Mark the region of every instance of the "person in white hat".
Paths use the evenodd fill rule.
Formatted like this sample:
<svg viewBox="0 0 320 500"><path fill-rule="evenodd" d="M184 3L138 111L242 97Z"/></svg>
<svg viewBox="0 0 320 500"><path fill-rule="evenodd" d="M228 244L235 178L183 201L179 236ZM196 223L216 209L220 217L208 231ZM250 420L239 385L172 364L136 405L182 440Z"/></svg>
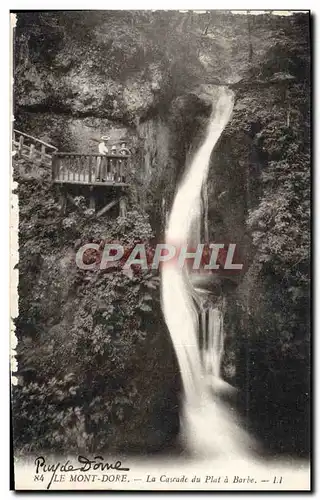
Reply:
<svg viewBox="0 0 320 500"><path fill-rule="evenodd" d="M109 151L107 145L107 141L111 138L108 136L101 136L101 141L98 146L99 154L102 155L107 155ZM100 181L100 180L104 181L105 179L102 178L102 167L104 162L101 160L105 160L104 159L100 157L99 156L97 160L96 173L96 181Z"/></svg>
<svg viewBox="0 0 320 500"><path fill-rule="evenodd" d="M130 151L126 146L126 142L124 141L123 140L120 144L119 154L124 155L122 156L126 156L130 155Z"/></svg>

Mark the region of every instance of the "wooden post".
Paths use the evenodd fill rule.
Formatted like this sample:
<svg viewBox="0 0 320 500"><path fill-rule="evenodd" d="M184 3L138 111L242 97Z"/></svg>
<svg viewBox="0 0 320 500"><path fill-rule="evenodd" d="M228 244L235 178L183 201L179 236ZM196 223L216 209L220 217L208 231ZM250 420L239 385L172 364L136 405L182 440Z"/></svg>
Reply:
<svg viewBox="0 0 320 500"><path fill-rule="evenodd" d="M92 162L90 157L89 165L88 180L89 184L90 183L92 182L92 164L94 162ZM92 157L96 159L97 162L97 157Z"/></svg>
<svg viewBox="0 0 320 500"><path fill-rule="evenodd" d="M119 200L117 199L110 202L106 205L97 213L97 217L99 217L104 214L119 202Z"/></svg>
<svg viewBox="0 0 320 500"><path fill-rule="evenodd" d="M95 210L95 200L93 186L90 186L90 193L89 204L89 208Z"/></svg>
<svg viewBox="0 0 320 500"><path fill-rule="evenodd" d="M46 147L47 146L43 145L41 147L41 162L45 162L45 159Z"/></svg>
<svg viewBox="0 0 320 500"><path fill-rule="evenodd" d="M22 154L24 139L24 138L21 134L19 140L18 155L20 159L22 155Z"/></svg>
<svg viewBox="0 0 320 500"><path fill-rule="evenodd" d="M79 160L78 171L78 182L80 182L81 178L81 172L83 167L81 166L85 165L86 160L86 156L83 157L83 162L81 159Z"/></svg>
<svg viewBox="0 0 320 500"><path fill-rule="evenodd" d="M61 178L61 180L65 180L65 163L66 159L61 159L61 157L59 157L59 178ZM62 174L60 177L60 173L62 170Z"/></svg>
<svg viewBox="0 0 320 500"><path fill-rule="evenodd" d="M106 180L108 173L108 159L104 156L102 156L101 159L100 177L100 181Z"/></svg>
<svg viewBox="0 0 320 500"><path fill-rule="evenodd" d="M108 181L108 180L112 179L112 174L111 176L112 168L112 162L107 156L105 159L105 164L106 166L104 174L102 177L103 178Z"/></svg>
<svg viewBox="0 0 320 500"><path fill-rule="evenodd" d="M108 160L108 180L110 180L114 179L114 176L115 164L117 160L112 158Z"/></svg>
<svg viewBox="0 0 320 500"><path fill-rule="evenodd" d="M117 165L116 177L116 181L117 183L121 182L122 178L121 177L121 173L123 169L123 160L119 159Z"/></svg>
<svg viewBox="0 0 320 500"><path fill-rule="evenodd" d="M55 180L58 176L58 159L56 155L54 154L53 153L52 160L52 180Z"/></svg>
<svg viewBox="0 0 320 500"><path fill-rule="evenodd" d="M119 203L119 213L120 217L125 217L127 212L126 199L126 197L121 197Z"/></svg>
<svg viewBox="0 0 320 500"><path fill-rule="evenodd" d="M70 169L72 164L73 158L72 154L69 158L68 156L68 162L66 162L67 164L67 179L69 182L70 178Z"/></svg>
<svg viewBox="0 0 320 500"><path fill-rule="evenodd" d="M32 160L34 156L35 149L35 145L33 144L31 144L30 147L29 159Z"/></svg>

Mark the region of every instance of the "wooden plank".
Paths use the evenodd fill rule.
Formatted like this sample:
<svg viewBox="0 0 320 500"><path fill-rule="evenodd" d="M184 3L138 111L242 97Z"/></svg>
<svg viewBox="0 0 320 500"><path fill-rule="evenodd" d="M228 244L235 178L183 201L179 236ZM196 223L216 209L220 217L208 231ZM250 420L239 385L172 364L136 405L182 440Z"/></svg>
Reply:
<svg viewBox="0 0 320 500"><path fill-rule="evenodd" d="M101 159L101 173L100 177L101 181L102 179L106 180L107 179L108 171L108 160L104 155Z"/></svg>
<svg viewBox="0 0 320 500"><path fill-rule="evenodd" d="M58 162L58 158L54 155L53 154L52 161L52 180L55 180L57 177L58 172L57 170Z"/></svg>
<svg viewBox="0 0 320 500"><path fill-rule="evenodd" d="M92 159L89 155L87 158L87 162L85 167L84 174L83 182L88 183L89 181L89 174L90 166Z"/></svg>
<svg viewBox="0 0 320 500"><path fill-rule="evenodd" d="M85 158L81 160L80 159L79 164L78 177L78 181L82 179L82 173L84 170L87 159Z"/></svg>
<svg viewBox="0 0 320 500"><path fill-rule="evenodd" d="M22 155L23 146L24 142L24 137L21 135L20 134L19 141L18 156L21 157Z"/></svg>
<svg viewBox="0 0 320 500"><path fill-rule="evenodd" d="M81 172L80 181L85 182L86 182L87 173L88 169L89 162L89 158L90 157L86 156L86 160L83 164L81 170Z"/></svg>
<svg viewBox="0 0 320 500"><path fill-rule="evenodd" d="M123 159L121 160L119 160L119 164L118 177L118 182L121 182L123 177L124 164L125 160Z"/></svg>
<svg viewBox="0 0 320 500"><path fill-rule="evenodd" d="M89 172L90 166L92 159L89 155L87 158L87 160L83 174L84 175L83 180L83 182L88 183L89 179Z"/></svg>
<svg viewBox="0 0 320 500"><path fill-rule="evenodd" d="M116 176L117 182L119 182L121 181L121 173L123 166L124 159L123 158L118 161L117 170L117 174L116 172L117 178Z"/></svg>
<svg viewBox="0 0 320 500"><path fill-rule="evenodd" d="M88 182L91 183L92 181L92 158L90 158L89 167L88 178Z"/></svg>
<svg viewBox="0 0 320 500"><path fill-rule="evenodd" d="M46 146L47 147L52 149L56 151L57 151L57 148L54 146L43 141L32 136L17 130L18 129L14 129L14 132L20 135L21 136L31 139L34 141Z"/></svg>
<svg viewBox="0 0 320 500"><path fill-rule="evenodd" d="M30 152L31 146L27 145L28 144L23 144L23 147L21 151L21 156L25 158L30 159Z"/></svg>
<svg viewBox="0 0 320 500"><path fill-rule="evenodd" d="M113 182L117 182L117 174L116 176L117 168L118 159L114 158L110 160L110 165L111 179Z"/></svg>
<svg viewBox="0 0 320 500"><path fill-rule="evenodd" d="M82 171L86 161L86 157L85 159L79 160L78 173L78 181L82 178L81 175Z"/></svg>
<svg viewBox="0 0 320 500"><path fill-rule="evenodd" d="M125 196L120 198L119 207L119 213L120 217L125 217L127 213L127 205Z"/></svg>
<svg viewBox="0 0 320 500"><path fill-rule="evenodd" d="M130 157L127 157L125 163L123 173L122 181L126 183L127 181L128 173L131 167L131 164Z"/></svg>
<svg viewBox="0 0 320 500"><path fill-rule="evenodd" d="M119 172L121 159L120 158L115 160L114 177L115 182L118 182L119 180Z"/></svg>
<svg viewBox="0 0 320 500"><path fill-rule="evenodd" d="M57 164L57 179L62 180L63 172L63 164L62 166L61 161L58 157L56 158Z"/></svg>
<svg viewBox="0 0 320 500"><path fill-rule="evenodd" d="M119 203L119 199L117 199L110 202L101 209L97 214L96 213L97 217L99 217L105 213L118 203Z"/></svg>
<svg viewBox="0 0 320 500"><path fill-rule="evenodd" d="M57 152L56 154L61 157L71 157L69 156L75 157L73 156L80 157L88 156L95 157L101 157L114 158L118 159L129 158L129 156L127 155L101 155L93 153L92 154L88 154L73 152Z"/></svg>
<svg viewBox="0 0 320 500"><path fill-rule="evenodd" d="M104 159L105 165L105 170L103 178L107 181L109 181L112 177L111 178L112 160L107 156L106 155Z"/></svg>
<svg viewBox="0 0 320 500"><path fill-rule="evenodd" d="M59 157L60 167L60 172L62 169L62 173L61 177L63 180L64 182L66 179L66 169L65 160L63 160L61 161Z"/></svg>
<svg viewBox="0 0 320 500"><path fill-rule="evenodd" d="M46 147L43 143L41 147L41 161L44 161L45 159Z"/></svg>
<svg viewBox="0 0 320 500"><path fill-rule="evenodd" d="M58 183L64 184L81 185L87 185L101 187L129 187L129 184L122 182L116 182L110 181L102 182L98 182L92 181L94 182L80 181L81 182L76 181L60 179L56 179L55 182Z"/></svg>
<svg viewBox="0 0 320 500"><path fill-rule="evenodd" d="M66 166L67 172L67 179L70 180L70 159ZM71 156L71 160L72 162L72 158Z"/></svg>
<svg viewBox="0 0 320 500"><path fill-rule="evenodd" d="M55 159L56 163L56 167L57 177L55 178L60 179L61 179L61 169L62 171L61 166L62 166L61 163L60 159L57 156Z"/></svg>

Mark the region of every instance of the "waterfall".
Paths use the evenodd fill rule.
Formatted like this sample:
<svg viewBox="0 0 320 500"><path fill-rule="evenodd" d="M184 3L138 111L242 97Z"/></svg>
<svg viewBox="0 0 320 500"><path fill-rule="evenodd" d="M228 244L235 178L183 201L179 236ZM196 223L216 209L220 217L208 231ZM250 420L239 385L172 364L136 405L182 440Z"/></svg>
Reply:
<svg viewBox="0 0 320 500"><path fill-rule="evenodd" d="M193 453L205 455L220 454L226 456L243 455L250 445L248 435L237 423L217 394L215 388L229 385L220 377L221 365L224 349L223 307L205 307L201 296L193 286L189 273L185 267L171 266L163 266L161 280L162 291L162 307L166 323L169 330L180 368L184 392L184 403L181 418L182 433L188 447ZM206 182L211 154L231 116L233 105L233 93L222 86L219 90L219 96L211 116L204 141L187 170L178 188L168 222L165 242L179 246L190 245L199 242L199 229L201 225L202 207L201 192Z"/></svg>
<svg viewBox="0 0 320 500"><path fill-rule="evenodd" d="M218 380L220 377L221 365L224 348L223 314L217 307L211 307L200 312L203 326L202 331L203 336L202 353L203 366L206 374L210 374Z"/></svg>

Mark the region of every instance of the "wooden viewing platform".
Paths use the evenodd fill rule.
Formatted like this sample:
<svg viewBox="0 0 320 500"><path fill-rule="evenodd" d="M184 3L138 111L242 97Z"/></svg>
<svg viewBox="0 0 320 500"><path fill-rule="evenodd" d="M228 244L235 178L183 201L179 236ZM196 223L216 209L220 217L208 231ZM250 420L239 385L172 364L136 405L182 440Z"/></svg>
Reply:
<svg viewBox="0 0 320 500"><path fill-rule="evenodd" d="M67 152L55 152L52 158L52 179L54 184L60 187L61 210L65 211L68 202L75 204L73 196L81 194L89 199L89 207L97 212L97 216L100 216L111 210L115 210L118 205L120 215L126 214L126 197L123 191L128 185L127 181L130 164L130 155L113 155L87 154ZM100 176L96 175L100 170ZM100 164L98 171L98 163Z"/></svg>
<svg viewBox="0 0 320 500"><path fill-rule="evenodd" d="M72 184L98 186L108 186L123 187L127 186L127 176L130 163L130 155L110 155L57 152L52 156L52 178L54 183L65 184ZM97 165L100 160L100 165L101 175L99 179L97 177Z"/></svg>
<svg viewBox="0 0 320 500"><path fill-rule="evenodd" d="M99 217L109 211L116 213L118 207L120 215L125 215L127 195L126 188L128 184L127 180L131 162L131 155L116 155L85 154L73 152L59 152L56 147L18 130L13 130L13 149L17 157L30 160L35 164L49 166L52 171L52 181L57 187L61 210L65 213L68 204L72 204L81 211L75 197L82 196L89 200L89 208L93 209ZM101 173L98 179L97 172Z"/></svg>

